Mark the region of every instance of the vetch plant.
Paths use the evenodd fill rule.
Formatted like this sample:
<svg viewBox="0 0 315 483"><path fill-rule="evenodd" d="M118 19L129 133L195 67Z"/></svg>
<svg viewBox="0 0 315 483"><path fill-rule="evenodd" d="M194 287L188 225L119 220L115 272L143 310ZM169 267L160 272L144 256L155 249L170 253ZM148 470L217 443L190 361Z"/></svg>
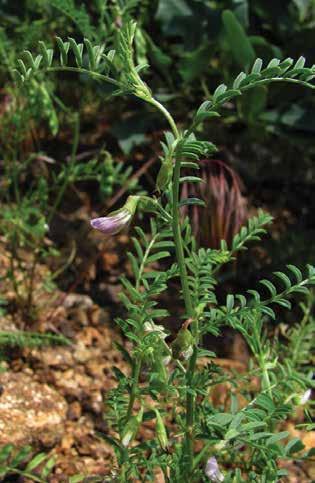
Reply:
<svg viewBox="0 0 315 483"><path fill-rule="evenodd" d="M25 478L31 481L41 483L46 482L48 477L50 476L55 465L55 458L47 456L45 453L34 454L30 446L24 446L21 448L16 448L11 444L6 444L0 448L0 460L1 464L0 469L0 476L2 480L5 478Z"/></svg>
<svg viewBox="0 0 315 483"><path fill-rule="evenodd" d="M278 482L287 472L278 466L279 460L310 457L297 437L290 440L288 432L280 428L293 410L293 399L290 394L303 393L311 387L311 377L277 351L277 343L267 338L266 322L277 317L273 306L291 308L290 297L295 294L307 294L310 287L315 284L315 268L308 265L305 277L296 266L288 265L287 273L275 272L273 281L261 280L263 296L256 290L248 290L247 294L229 294L224 305L218 302L216 292L219 270L252 240L259 240L272 218L260 211L234 237L230 246L223 240L217 249L199 248L192 234L189 219L180 217L181 206L200 204L200 199L180 197L183 183L200 183L198 161L213 154L217 149L210 141L197 139L203 122L219 116L220 107L254 87L284 81L314 89L311 81L315 75L315 67L306 68L302 57L295 63L289 58L282 61L273 58L265 68L258 58L249 73L239 73L231 88L221 83L210 99L202 103L189 125L184 128L178 126L169 111L154 96L140 75L143 65L134 65L133 46L136 27L132 22L122 27L117 38L117 50L106 52L104 46L94 45L87 39L78 44L71 38L65 42L58 38L59 63L54 63L54 52L41 43L40 53L35 57L28 51L14 74L21 83L47 72L69 71L88 74L97 81L110 83L115 88L114 95L134 95L159 111L170 126L162 143L163 154L156 184L156 197L130 197L120 210L91 222L93 226L108 235L116 233L130 223L139 205L150 214L150 233L146 233L139 227L135 227L134 251L128 254L133 273L133 280L122 277L124 290L120 298L126 309L126 317L116 320L126 338L132 342L132 349L129 353L124 346L116 345L130 365L130 376L114 368L118 384L108 397L106 415L112 432L104 437L115 448L118 466L114 469L114 481L154 480L156 469L162 471L166 482L184 482L216 481L235 482L249 481ZM218 337L222 326L230 326L242 334L253 354L247 374L225 373L214 363L215 354L203 348L202 339L207 332ZM215 406L210 398L214 387L224 383L230 383L229 405ZM163 318L170 315L177 319L180 327L174 340L170 344L167 331L162 324ZM172 291L172 313L161 305L162 295L178 278L181 284L176 294ZM140 429L151 420L155 422L154 437L144 440ZM258 388L250 389L253 376L259 381ZM183 168L192 172L182 177Z"/></svg>

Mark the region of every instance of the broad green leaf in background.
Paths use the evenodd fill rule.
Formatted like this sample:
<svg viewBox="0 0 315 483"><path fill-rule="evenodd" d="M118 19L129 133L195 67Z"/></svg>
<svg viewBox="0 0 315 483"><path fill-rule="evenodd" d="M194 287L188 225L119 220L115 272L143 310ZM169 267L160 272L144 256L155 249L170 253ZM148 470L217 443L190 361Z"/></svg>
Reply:
<svg viewBox="0 0 315 483"><path fill-rule="evenodd" d="M233 0L233 9L231 5L233 11L237 18L246 29L249 25L249 9L248 0Z"/></svg>
<svg viewBox="0 0 315 483"><path fill-rule="evenodd" d="M193 18L193 12L187 4L185 0L160 0L158 8L156 15L156 19L160 24L163 32L166 33L166 32L171 33L174 35L178 34L176 27L176 19L181 19L189 17Z"/></svg>
<svg viewBox="0 0 315 483"><path fill-rule="evenodd" d="M270 110L262 113L261 118L264 122L276 125L281 125L298 131L302 131L306 132L311 133L315 131L315 119L314 110L308 109L307 107L300 104L294 103L289 108L282 112L280 112L277 110Z"/></svg>
<svg viewBox="0 0 315 483"><path fill-rule="evenodd" d="M136 31L135 36L136 57L137 64L141 65L148 64L147 52L147 48L148 48L146 39L143 32L139 27Z"/></svg>
<svg viewBox="0 0 315 483"><path fill-rule="evenodd" d="M120 147L125 154L129 154L135 146L144 144L147 140L146 133L151 131L153 125L157 126L159 123L155 115L142 109L141 111L135 114L114 123L111 128L111 132L117 139Z"/></svg>
<svg viewBox="0 0 315 483"><path fill-rule="evenodd" d="M299 15L299 19L302 23L305 20L311 8L315 9L315 5L314 0L293 0L293 2L295 5L298 11Z"/></svg>
<svg viewBox="0 0 315 483"><path fill-rule="evenodd" d="M164 52L163 51L159 46L155 44L151 37L146 33L144 33L148 48L148 53L151 63L158 69L165 74L167 74L167 69L172 63L172 58Z"/></svg>
<svg viewBox="0 0 315 483"><path fill-rule="evenodd" d="M255 51L257 57L259 57L268 61L272 58L279 58L279 59L284 57L282 50L277 46L273 44L268 41L263 37L258 35L247 36L250 42Z"/></svg>
<svg viewBox="0 0 315 483"><path fill-rule="evenodd" d="M204 44L194 51L185 53L182 58L179 64L179 71L184 81L188 83L192 81L198 77L207 69L209 61L209 48L208 44Z"/></svg>
<svg viewBox="0 0 315 483"><path fill-rule="evenodd" d="M222 15L222 18L224 26L224 30L229 48L233 56L236 63L246 71L250 68L255 59L256 55L248 37L245 32L244 29L232 11L228 10L225 10Z"/></svg>
<svg viewBox="0 0 315 483"><path fill-rule="evenodd" d="M264 110L266 108L267 96L267 90L266 86L258 86L253 89L248 91L240 101L242 106L241 108L242 114L245 120L250 124L257 120L259 116Z"/></svg>
<svg viewBox="0 0 315 483"><path fill-rule="evenodd" d="M82 34L92 39L95 33L92 25L90 17L86 10L85 5L81 3L79 8L74 2L74 0L49 0L49 4L61 12L75 23Z"/></svg>

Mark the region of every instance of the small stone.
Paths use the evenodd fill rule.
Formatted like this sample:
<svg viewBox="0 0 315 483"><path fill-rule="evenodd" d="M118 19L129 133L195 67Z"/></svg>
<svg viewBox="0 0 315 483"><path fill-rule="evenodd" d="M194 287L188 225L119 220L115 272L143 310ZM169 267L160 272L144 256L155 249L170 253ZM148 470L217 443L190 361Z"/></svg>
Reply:
<svg viewBox="0 0 315 483"><path fill-rule="evenodd" d="M0 374L0 383L3 388L3 393L0 398L0 446L10 443L19 446L39 443L45 446L50 447L57 443L61 438L64 430L64 423L66 418L67 406L66 402L56 391L45 384L41 384L33 381L31 377L22 373L13 373L8 371L4 373Z"/></svg>
<svg viewBox="0 0 315 483"><path fill-rule="evenodd" d="M73 420L77 420L81 417L82 413L82 409L81 406L78 401L75 401L69 405L68 412L68 419Z"/></svg>
<svg viewBox="0 0 315 483"><path fill-rule="evenodd" d="M72 354L68 347L46 347L45 350L33 349L31 353L32 357L42 362L46 366L53 367L66 368L73 365L74 363L73 355Z"/></svg>
<svg viewBox="0 0 315 483"><path fill-rule="evenodd" d="M93 302L91 298L89 296L80 294L76 294L72 293L74 294L68 294L64 302L64 307L67 309L71 309L75 307L79 307L83 309L88 309L92 307L93 306Z"/></svg>
<svg viewBox="0 0 315 483"><path fill-rule="evenodd" d="M75 351L73 355L76 361L83 363L87 362L91 357L91 351L85 347L85 345L80 341L78 341L76 350Z"/></svg>

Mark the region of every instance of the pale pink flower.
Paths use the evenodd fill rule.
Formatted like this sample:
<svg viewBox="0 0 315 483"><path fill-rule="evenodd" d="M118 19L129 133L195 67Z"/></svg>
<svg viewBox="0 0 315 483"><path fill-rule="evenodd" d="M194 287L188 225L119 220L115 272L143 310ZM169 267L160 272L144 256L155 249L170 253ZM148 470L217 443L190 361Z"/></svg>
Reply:
<svg viewBox="0 0 315 483"><path fill-rule="evenodd" d="M110 216L96 218L91 220L91 226L105 234L110 235L114 235L118 233L125 227L127 227L132 217L131 213L127 210L123 209L115 214L109 215Z"/></svg>
<svg viewBox="0 0 315 483"><path fill-rule="evenodd" d="M96 229L107 235L114 235L120 232L123 228L127 227L132 219L136 209L138 203L140 198L139 196L129 196L124 206L120 209L104 217L95 218L90 221L91 226Z"/></svg>
<svg viewBox="0 0 315 483"><path fill-rule="evenodd" d="M209 479L211 481L217 483L223 482L224 481L224 477L222 473L220 472L219 467L217 461L215 457L210 457L207 462L206 465L205 470L205 474Z"/></svg>
<svg viewBox="0 0 315 483"><path fill-rule="evenodd" d="M307 390L306 390L304 394L300 397L300 405L305 405L309 400L311 396L312 392L312 391L313 390L309 389Z"/></svg>

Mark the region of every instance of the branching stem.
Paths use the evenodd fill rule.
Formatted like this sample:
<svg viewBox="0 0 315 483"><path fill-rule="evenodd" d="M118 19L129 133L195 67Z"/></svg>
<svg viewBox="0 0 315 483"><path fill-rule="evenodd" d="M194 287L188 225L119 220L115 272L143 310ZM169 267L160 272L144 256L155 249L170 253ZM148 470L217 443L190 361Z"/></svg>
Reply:
<svg viewBox="0 0 315 483"><path fill-rule="evenodd" d="M186 316L193 319L192 326L192 332L195 338L195 344L186 375L187 386L189 389L192 384L196 365L197 355L198 322L194 317L194 312L191 295L188 283L188 277L185 260L181 228L179 208L179 194L180 180L181 158L176 156L172 184L172 227L177 261L179 269L182 290L186 312ZM193 468L193 430L195 406L195 398L192 392L188 389L186 399L186 425L184 447L184 460L187 471L187 477ZM180 134L173 118L164 106L153 98L149 102L156 106L162 113L168 121L176 140L180 140Z"/></svg>

